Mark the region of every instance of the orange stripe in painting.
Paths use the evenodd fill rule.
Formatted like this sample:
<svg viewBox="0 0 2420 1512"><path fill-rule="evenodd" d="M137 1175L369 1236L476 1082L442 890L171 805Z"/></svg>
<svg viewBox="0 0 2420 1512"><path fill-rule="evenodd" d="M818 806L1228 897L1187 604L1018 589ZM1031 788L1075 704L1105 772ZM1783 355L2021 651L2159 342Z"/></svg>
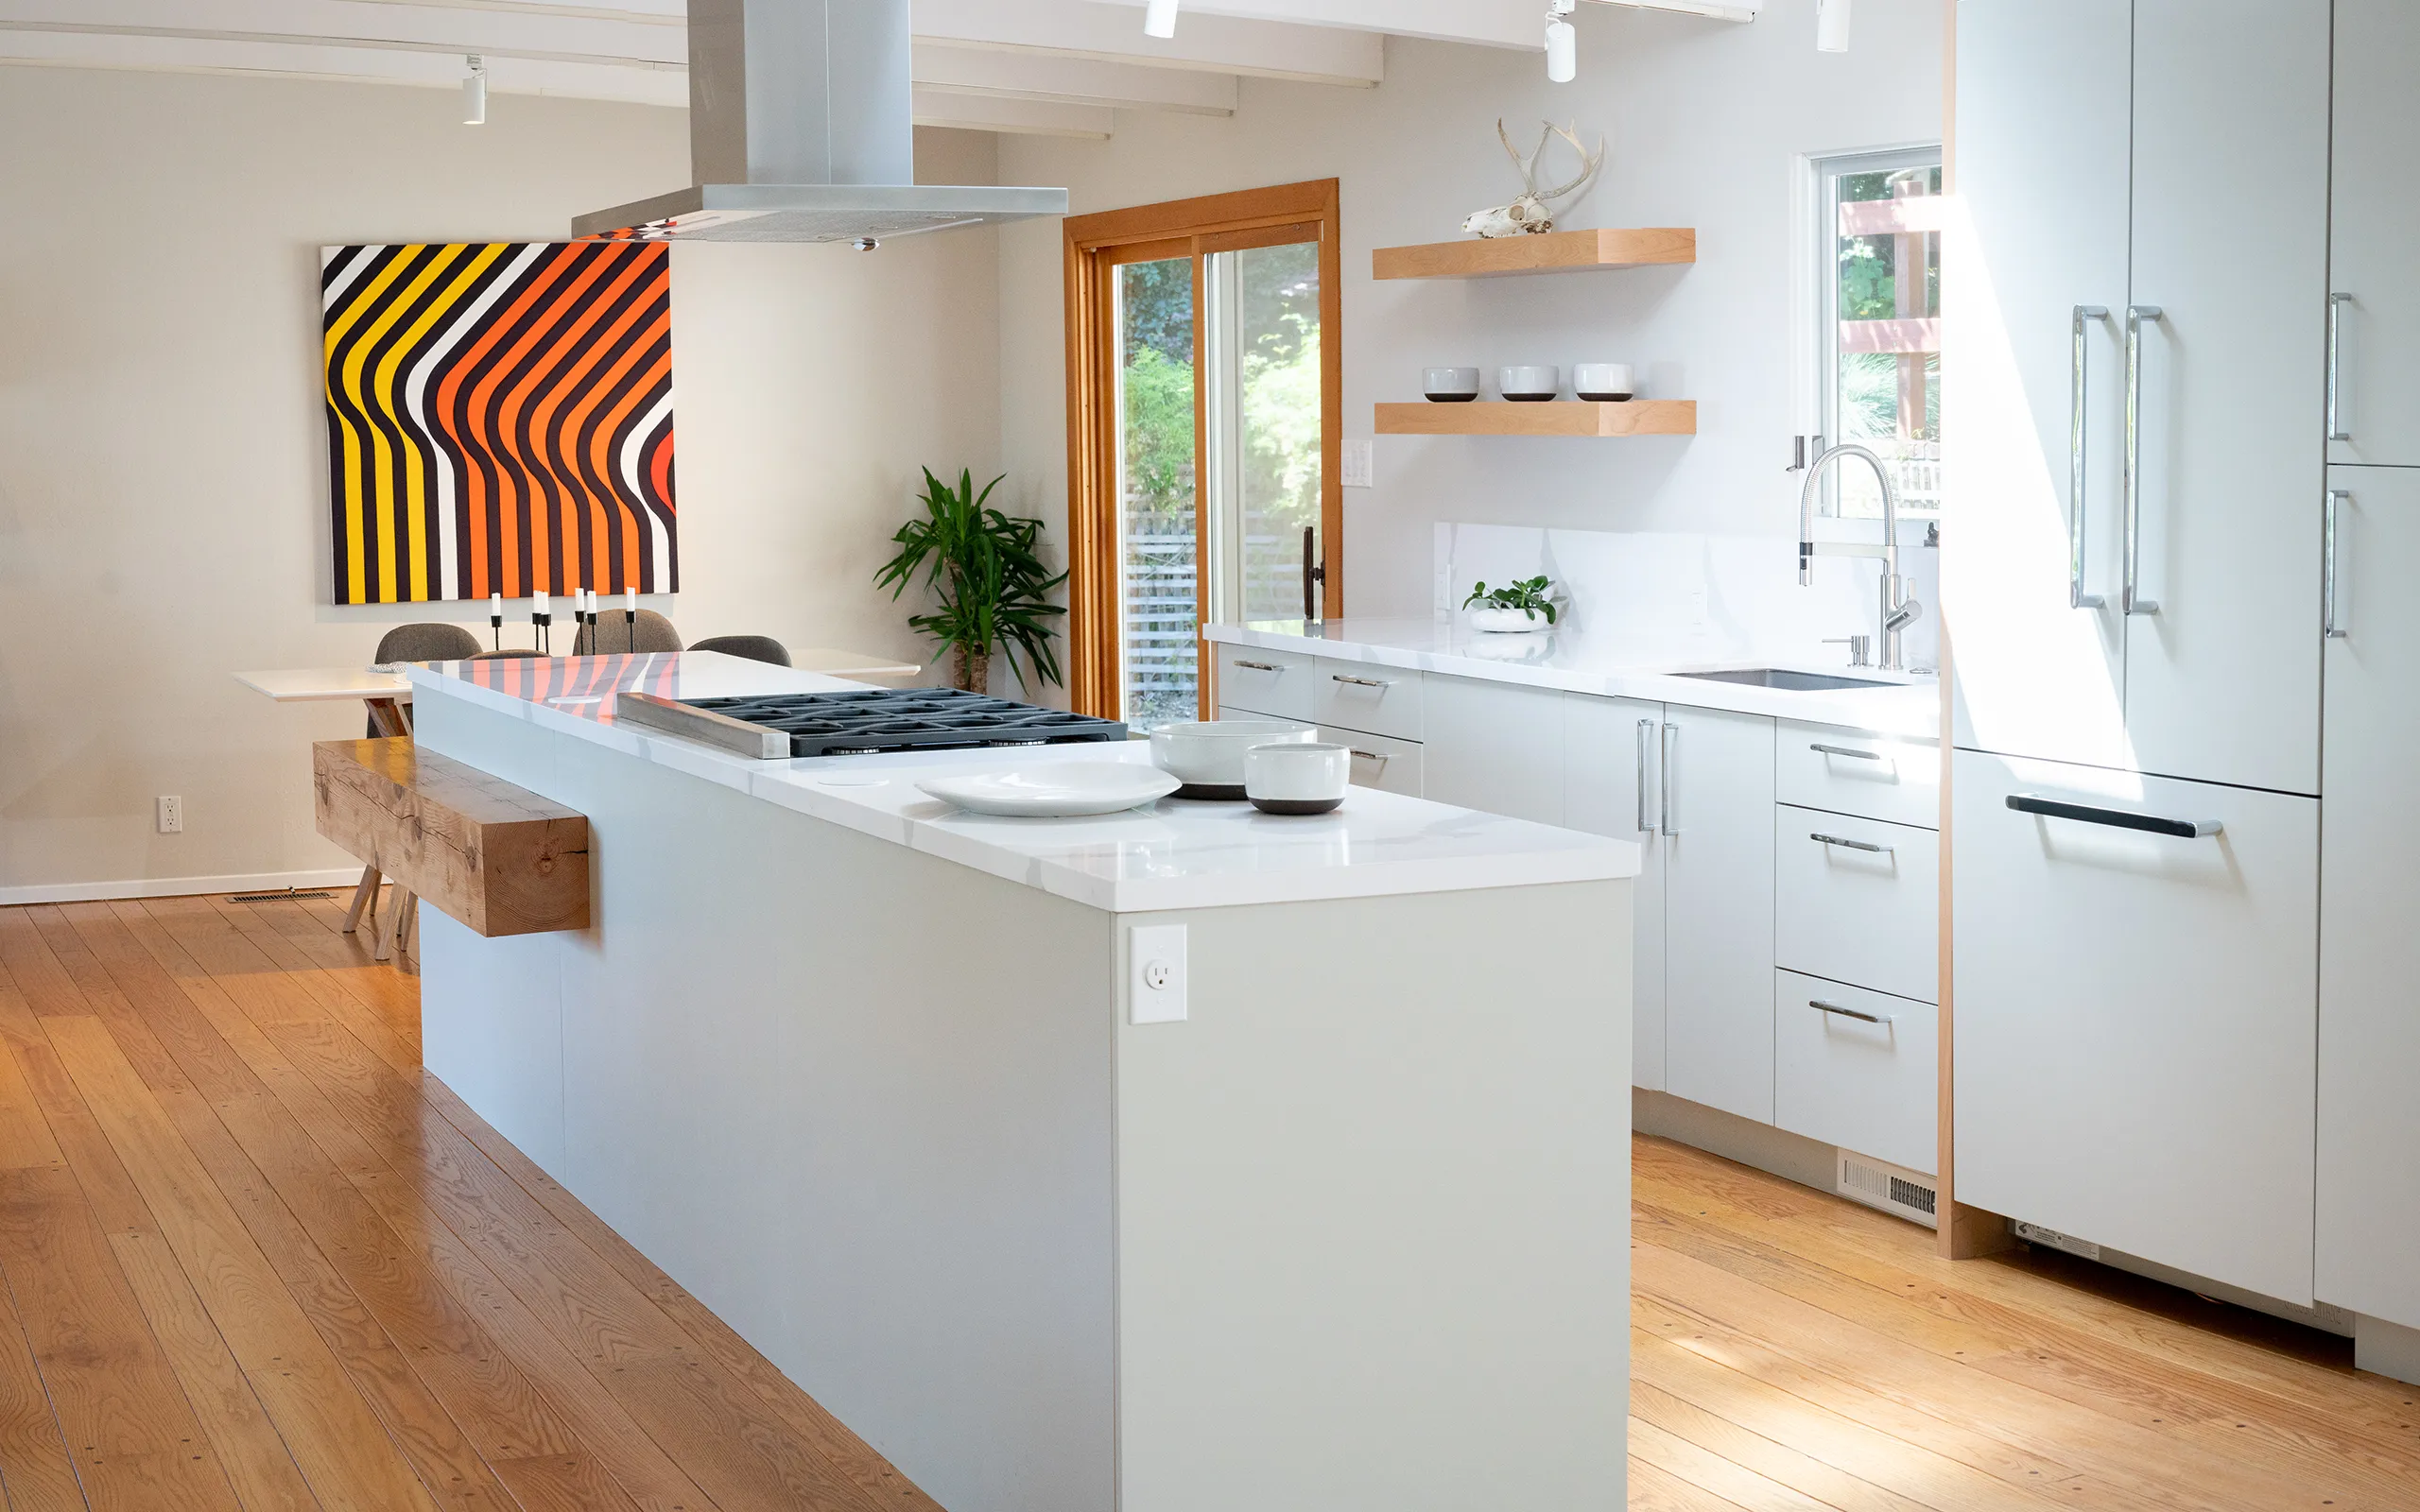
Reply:
<svg viewBox="0 0 2420 1512"><path fill-rule="evenodd" d="M565 340L563 321L572 319L584 328L591 318L574 310L614 260L611 255L592 257L588 266L562 290L554 319L528 332L497 366L498 374L512 369L543 337L548 349L556 349ZM558 593L566 586L555 582L549 550L553 523L540 490L532 487L526 505L529 537L529 568L536 590ZM543 361L505 390L495 405L496 433L508 438L517 433L520 413L548 368ZM534 466L539 459L526 458Z"/></svg>
<svg viewBox="0 0 2420 1512"><path fill-rule="evenodd" d="M599 373L593 369L636 321L647 318L652 301L633 301L596 344L594 358L578 376L585 379L569 397L574 402L550 429L550 438L564 460L564 470L579 478L582 507L588 517L589 579L592 586L614 587L608 546L607 511L618 506L611 491L600 494L585 481L592 475L611 479L610 469L595 466L595 442L588 470L580 469L577 437L635 364L642 362L664 321L660 317L614 359L612 367ZM619 416L634 399L646 397L644 388L624 395L611 414ZM599 423L596 434L610 440L611 423Z"/></svg>
<svg viewBox="0 0 2420 1512"><path fill-rule="evenodd" d="M588 312L560 338L576 358L568 367L556 366L531 375L533 387L543 381L544 389L529 411L529 426L536 463L554 478L560 491L560 522L566 547L566 568L573 587L596 586L599 579L593 563L570 560L582 513L595 517L598 503L562 445L560 412L567 400L577 406L572 422L598 398L583 382L603 359L614 339L646 308L646 301L633 301L601 332L594 328L648 269L633 258L596 298Z"/></svg>
<svg viewBox="0 0 2420 1512"><path fill-rule="evenodd" d="M498 361L478 378L472 390L468 410L474 434L456 438L459 445L485 453L495 472L497 496L493 507L500 556L494 566L494 579L504 586L487 590L512 597L527 596L531 587L529 574L518 555L517 487L510 468L504 465L505 450L493 442L492 394L511 360ZM474 350L458 362L441 390L441 408L450 415L461 378L476 370L505 335L560 283L571 260L561 255L544 260L530 282L503 310L496 312ZM470 518L478 522L482 514L475 496Z"/></svg>
<svg viewBox="0 0 2420 1512"><path fill-rule="evenodd" d="M646 372L595 425L590 443L591 471L609 478L617 475L616 460L612 455L615 438L633 411L653 402L660 380L669 376L669 350L662 345L669 328L669 311L660 309L614 371L595 387L600 397L620 383L632 364L643 361L650 363ZM596 537L599 561L621 570L615 585L639 582L638 557L639 524L629 502L614 493L599 503L619 514L625 558L617 565L605 559L610 537L600 521Z"/></svg>

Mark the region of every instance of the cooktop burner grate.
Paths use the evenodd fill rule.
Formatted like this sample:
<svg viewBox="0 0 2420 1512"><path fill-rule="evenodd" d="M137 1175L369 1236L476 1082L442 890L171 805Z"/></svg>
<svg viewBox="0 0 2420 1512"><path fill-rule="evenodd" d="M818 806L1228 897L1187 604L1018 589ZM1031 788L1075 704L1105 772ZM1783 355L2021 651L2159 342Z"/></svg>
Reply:
<svg viewBox="0 0 2420 1512"><path fill-rule="evenodd" d="M1122 740L1128 735L1125 724L952 689L866 690L818 694L785 694L682 700L687 705L788 735L793 757Z"/></svg>

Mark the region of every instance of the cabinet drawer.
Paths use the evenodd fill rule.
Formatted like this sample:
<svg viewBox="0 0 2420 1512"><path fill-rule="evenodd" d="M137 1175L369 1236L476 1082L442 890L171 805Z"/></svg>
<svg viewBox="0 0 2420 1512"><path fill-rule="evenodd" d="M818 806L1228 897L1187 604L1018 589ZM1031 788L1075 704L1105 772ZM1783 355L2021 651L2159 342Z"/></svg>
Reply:
<svg viewBox="0 0 2420 1512"><path fill-rule="evenodd" d="M1351 782L1357 785L1415 797L1423 795L1423 747L1420 743L1322 725L1319 737L1323 741L1346 746L1352 750Z"/></svg>
<svg viewBox="0 0 2420 1512"><path fill-rule="evenodd" d="M1780 970L1775 974L1776 1124L1786 1130L1927 1174L1935 1171L1937 1159L1937 1010L1934 1005Z"/></svg>
<svg viewBox="0 0 2420 1512"><path fill-rule="evenodd" d="M1423 739L1423 681L1421 673L1372 663L1317 658L1311 680L1314 717L1322 724L1414 741Z"/></svg>
<svg viewBox="0 0 2420 1512"><path fill-rule="evenodd" d="M1784 722L1778 728L1776 776L1777 797L1782 802L1930 829L1939 828L1940 752L1935 743L1864 735L1839 727Z"/></svg>
<svg viewBox="0 0 2420 1512"><path fill-rule="evenodd" d="M1308 720L1313 718L1312 694L1313 658L1307 655L1221 644L1218 647L1218 697L1220 707L1265 716Z"/></svg>
<svg viewBox="0 0 2420 1512"><path fill-rule="evenodd" d="M1938 999L1938 835L1931 831L1801 807L1776 805L1774 826L1776 893L1776 966L1928 1003Z"/></svg>

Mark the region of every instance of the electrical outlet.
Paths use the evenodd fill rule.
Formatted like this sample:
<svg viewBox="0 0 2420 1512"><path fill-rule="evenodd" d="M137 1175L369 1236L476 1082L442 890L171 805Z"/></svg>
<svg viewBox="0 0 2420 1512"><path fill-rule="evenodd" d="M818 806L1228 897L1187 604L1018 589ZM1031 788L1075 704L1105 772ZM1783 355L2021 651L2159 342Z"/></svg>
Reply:
<svg viewBox="0 0 2420 1512"><path fill-rule="evenodd" d="M1129 932L1130 980L1128 988L1130 1023L1140 1024L1184 1022L1186 1018L1186 925L1132 925Z"/></svg>
<svg viewBox="0 0 2420 1512"><path fill-rule="evenodd" d="M1374 488L1374 444L1372 438L1346 438L1341 443L1340 484L1343 488Z"/></svg>
<svg viewBox="0 0 2420 1512"><path fill-rule="evenodd" d="M181 833L183 829L182 796L164 795L157 798L157 832L164 834Z"/></svg>

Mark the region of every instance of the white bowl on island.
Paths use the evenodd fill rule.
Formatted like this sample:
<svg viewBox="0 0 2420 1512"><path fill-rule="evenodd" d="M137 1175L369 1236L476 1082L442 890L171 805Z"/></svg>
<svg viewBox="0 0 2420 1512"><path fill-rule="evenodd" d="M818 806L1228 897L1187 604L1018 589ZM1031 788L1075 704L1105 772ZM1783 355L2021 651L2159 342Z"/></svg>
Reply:
<svg viewBox="0 0 2420 1512"><path fill-rule="evenodd" d="M1179 781L1165 771L1127 762L1066 762L1016 770L928 779L917 784L919 791L960 809L982 815L1011 817L1073 817L1114 814L1147 805L1178 790Z"/></svg>
<svg viewBox="0 0 2420 1512"><path fill-rule="evenodd" d="M1226 720L1173 723L1154 729L1150 735L1152 764L1181 781L1176 797L1239 801L1245 798L1245 752L1256 746L1282 743L1314 743L1319 737L1315 728L1306 724L1279 720Z"/></svg>

